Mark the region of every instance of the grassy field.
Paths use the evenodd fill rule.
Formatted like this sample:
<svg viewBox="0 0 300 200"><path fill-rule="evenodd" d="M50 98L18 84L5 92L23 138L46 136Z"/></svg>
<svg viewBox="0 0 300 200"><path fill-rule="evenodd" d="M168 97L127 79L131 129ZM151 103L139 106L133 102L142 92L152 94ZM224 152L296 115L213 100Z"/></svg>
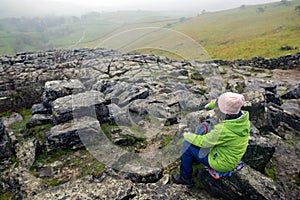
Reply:
<svg viewBox="0 0 300 200"><path fill-rule="evenodd" d="M46 18L18 19L0 19L0 54L14 54L21 51L31 51L58 48L77 48L86 47L90 48L103 47L116 49L125 52L134 52L149 53L178 58L203 60L216 59L223 59L230 60L239 58L248 59L254 56L275 57L298 52L300 48L300 13L294 10L300 4L300 0L295 0L284 6L279 2L254 6L243 6L239 8L217 12L209 12L192 16L186 13L157 12L143 11L122 11L107 13L92 13L79 17L70 17L50 19Z"/></svg>
<svg viewBox="0 0 300 200"><path fill-rule="evenodd" d="M276 57L290 53L295 53L300 51L300 13L295 11L295 7L300 4L299 0L295 1L292 1L290 5L280 5L280 2L256 6L247 6L221 12L211 13L206 13L194 18L192 18L183 23L172 26L173 29L185 33L191 37L204 47L209 53L212 58L217 59L234 59L239 58L248 59L254 56ZM294 49L287 51L280 50L284 46L289 46ZM264 12L259 13L255 12L260 8L264 8Z"/></svg>

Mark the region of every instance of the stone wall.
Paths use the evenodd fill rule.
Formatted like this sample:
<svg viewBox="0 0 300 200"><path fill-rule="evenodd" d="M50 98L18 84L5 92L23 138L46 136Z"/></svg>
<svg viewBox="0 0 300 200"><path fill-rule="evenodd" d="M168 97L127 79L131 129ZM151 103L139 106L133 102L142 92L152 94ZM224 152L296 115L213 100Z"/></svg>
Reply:
<svg viewBox="0 0 300 200"><path fill-rule="evenodd" d="M214 60L213 62L220 65L227 65L246 66L257 67L261 68L272 69L279 69L277 68L284 69L293 69L299 67L300 63L300 52L296 53L298 54L293 55L289 54L290 55L283 56L276 58L271 58L271 59L258 56L254 57L253 58L249 60L245 60L239 59L233 61L219 60Z"/></svg>

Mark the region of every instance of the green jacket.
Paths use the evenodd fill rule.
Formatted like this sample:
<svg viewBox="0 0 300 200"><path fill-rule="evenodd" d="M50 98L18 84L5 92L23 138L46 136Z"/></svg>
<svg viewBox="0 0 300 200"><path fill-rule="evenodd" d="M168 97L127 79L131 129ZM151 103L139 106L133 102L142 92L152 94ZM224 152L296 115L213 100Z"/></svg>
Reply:
<svg viewBox="0 0 300 200"><path fill-rule="evenodd" d="M240 118L232 120L226 120L222 121L216 125L210 132L204 135L200 135L189 133L184 135L185 140L194 145L203 148L212 148L208 156L208 160L210 167L220 172L225 172L230 171L235 168L238 163L246 151L250 134L250 128L249 113L245 111L242 111L244 115Z"/></svg>

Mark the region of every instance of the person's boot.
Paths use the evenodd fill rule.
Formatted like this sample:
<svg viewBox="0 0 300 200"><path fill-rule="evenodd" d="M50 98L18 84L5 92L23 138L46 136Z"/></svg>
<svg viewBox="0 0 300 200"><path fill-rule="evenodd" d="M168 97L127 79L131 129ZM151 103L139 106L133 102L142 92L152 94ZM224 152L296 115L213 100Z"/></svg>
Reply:
<svg viewBox="0 0 300 200"><path fill-rule="evenodd" d="M194 184L192 178L191 180L187 180L182 177L178 174L172 174L170 178L172 183L180 184L184 185L188 187L192 187Z"/></svg>

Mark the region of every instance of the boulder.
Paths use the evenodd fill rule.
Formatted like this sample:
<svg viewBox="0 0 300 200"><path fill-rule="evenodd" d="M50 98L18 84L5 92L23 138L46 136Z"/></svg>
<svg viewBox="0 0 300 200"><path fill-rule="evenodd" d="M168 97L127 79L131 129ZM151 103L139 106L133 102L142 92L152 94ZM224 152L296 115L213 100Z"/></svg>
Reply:
<svg viewBox="0 0 300 200"><path fill-rule="evenodd" d="M103 121L103 119L107 119L109 116L109 111L105 105L105 101L103 98L103 94L97 91L86 91L88 92L80 93L75 95L71 95L56 99L53 103L52 111L54 120L54 124L59 124L70 120L74 118L80 118L84 116L98 117L99 121Z"/></svg>
<svg viewBox="0 0 300 200"><path fill-rule="evenodd" d="M130 180L135 183L152 183L156 182L162 178L162 173L164 172L161 170L163 169L144 166L128 164L125 164L123 168L117 172L109 170L110 174L118 177L121 178Z"/></svg>
<svg viewBox="0 0 300 200"><path fill-rule="evenodd" d="M250 115L250 120L254 125L256 128L261 129L268 129L269 127L268 118L265 107L265 100L264 91L258 90L254 91L251 91L244 94L245 99L245 103L243 107L241 108L244 110L249 111Z"/></svg>
<svg viewBox="0 0 300 200"><path fill-rule="evenodd" d="M48 107L43 103L37 103L39 104L34 104L32 107L32 115L39 114L51 114L51 107L48 106Z"/></svg>
<svg viewBox="0 0 300 200"><path fill-rule="evenodd" d="M15 113L10 116L2 119L2 121L5 127L9 127L13 124L17 122L22 122L24 120L22 115L19 114L19 113Z"/></svg>
<svg viewBox="0 0 300 200"><path fill-rule="evenodd" d="M117 84L113 86L108 90L107 90L105 99L111 101L111 102L116 104L121 107L123 107L127 105L131 102L137 99L146 99L149 95L149 89L142 85L138 85L138 84L135 85L129 84L125 82L118 82Z"/></svg>
<svg viewBox="0 0 300 200"><path fill-rule="evenodd" d="M29 170L33 164L36 158L36 152L38 147L38 143L37 140L33 139L30 139L21 143L17 143L16 146L16 155L19 166L20 167Z"/></svg>
<svg viewBox="0 0 300 200"><path fill-rule="evenodd" d="M173 94L176 96L174 98L178 100L178 102L181 110L188 111L190 112L199 110L200 107L203 102L206 102L206 98L204 96L190 92L189 90L178 90L172 93ZM173 97L171 96L170 96L171 98Z"/></svg>
<svg viewBox="0 0 300 200"><path fill-rule="evenodd" d="M91 175L83 178L72 183L67 183L57 187L46 190L36 195L31 195L31 199L35 200L48 199L85 199L89 200L100 199L132 199L136 196L137 192L132 182L128 180L119 180L109 177L104 177L102 181L94 181Z"/></svg>
<svg viewBox="0 0 300 200"><path fill-rule="evenodd" d="M134 145L134 144L137 140L138 139L138 135L127 127L120 127L120 126L117 128L112 128L111 131L111 139L114 144L119 145L126 147Z"/></svg>
<svg viewBox="0 0 300 200"><path fill-rule="evenodd" d="M31 199L31 197L40 193L46 189L47 189L47 186L41 179L37 178L30 173L28 169L20 168L13 168L11 169L6 171L1 175L0 179L0 183L2 187L4 192L11 192L16 194L15 198L18 199Z"/></svg>
<svg viewBox="0 0 300 200"><path fill-rule="evenodd" d="M243 169L237 172L230 177L223 177L220 179L216 180L204 169L198 171L198 178L205 188L209 191L212 196L230 200L231 199L238 199L242 200L255 199L264 199L268 200L281 199L285 199L283 188L278 184L271 179L265 176L259 172L246 165Z"/></svg>
<svg viewBox="0 0 300 200"><path fill-rule="evenodd" d="M34 114L26 123L26 127L30 129L31 128L39 125L48 124L52 124L53 122L52 116L48 114Z"/></svg>
<svg viewBox="0 0 300 200"><path fill-rule="evenodd" d="M165 103L163 101L155 100L149 100L139 99L129 104L128 108L131 114L134 121L140 121L138 120L143 119L147 116L146 115L150 118L158 118L164 120L164 121L169 123L170 125L175 124L178 122L177 117L180 113L179 114L180 108L179 110L178 106L172 105L174 106L169 106Z"/></svg>
<svg viewBox="0 0 300 200"><path fill-rule="evenodd" d="M266 103L269 104L267 103L272 103L280 106L282 104L278 94L276 93L278 92L273 93L275 92L266 91L265 94Z"/></svg>
<svg viewBox="0 0 300 200"><path fill-rule="evenodd" d="M298 114L294 114L287 111L286 111L279 106L275 104L270 103L267 105L267 109L269 118L268 117L269 122L271 125L272 129L280 135L285 133L285 126L290 127L294 130L295 135L297 135L297 130L299 133L300 129L300 115ZM278 129L279 126L283 127L282 130Z"/></svg>
<svg viewBox="0 0 300 200"><path fill-rule="evenodd" d="M11 139L8 134L4 125L2 122L2 120L0 117L0 171L1 171L7 167L10 163L10 158L13 154L14 150L13 149L13 145Z"/></svg>
<svg viewBox="0 0 300 200"><path fill-rule="evenodd" d="M44 105L49 106L51 102L57 99L58 98L73 94L79 93L84 91L85 89L84 85L78 80L76 79L71 79L69 80L61 80L49 81L45 83L45 89L43 94L42 99Z"/></svg>
<svg viewBox="0 0 300 200"><path fill-rule="evenodd" d="M107 122L112 125L112 124L120 126L130 126L134 124L134 123L130 114L128 111L128 107L125 107L121 108L117 105L113 103L107 106L109 111L109 117L105 120L104 118L103 121Z"/></svg>
<svg viewBox="0 0 300 200"><path fill-rule="evenodd" d="M300 97L300 84L296 86L295 86L286 93L280 97L284 98L282 99L299 99Z"/></svg>
<svg viewBox="0 0 300 200"><path fill-rule="evenodd" d="M196 131L196 127L198 126L200 122L202 122L207 119L212 118L216 115L215 114L213 110L208 110L210 111L204 110L199 110L201 111L192 112L187 114L181 122L181 127L183 124L186 128L187 127L185 131L191 132L195 132Z"/></svg>
<svg viewBox="0 0 300 200"><path fill-rule="evenodd" d="M117 83L114 80L110 79L103 79L101 80L100 80L96 83L93 85L92 89L95 90L102 92L106 92L108 90Z"/></svg>
<svg viewBox="0 0 300 200"><path fill-rule="evenodd" d="M47 150L50 152L59 149L77 149L82 148L85 144L81 141L84 140L87 144L90 140L91 141L95 140L94 135L98 135L100 127L98 120L94 118L88 117L84 117L79 120L72 120L68 122L57 125L51 128L46 134L47 144L46 142Z"/></svg>
<svg viewBox="0 0 300 200"><path fill-rule="evenodd" d="M262 173L264 173L265 168L270 161L272 157L275 152L275 148L274 144L278 139L274 137L268 136L270 137L263 137L259 135L259 131L252 125L251 126L249 144L247 148L246 152L243 157L242 160L246 163L251 167L261 172Z"/></svg>

